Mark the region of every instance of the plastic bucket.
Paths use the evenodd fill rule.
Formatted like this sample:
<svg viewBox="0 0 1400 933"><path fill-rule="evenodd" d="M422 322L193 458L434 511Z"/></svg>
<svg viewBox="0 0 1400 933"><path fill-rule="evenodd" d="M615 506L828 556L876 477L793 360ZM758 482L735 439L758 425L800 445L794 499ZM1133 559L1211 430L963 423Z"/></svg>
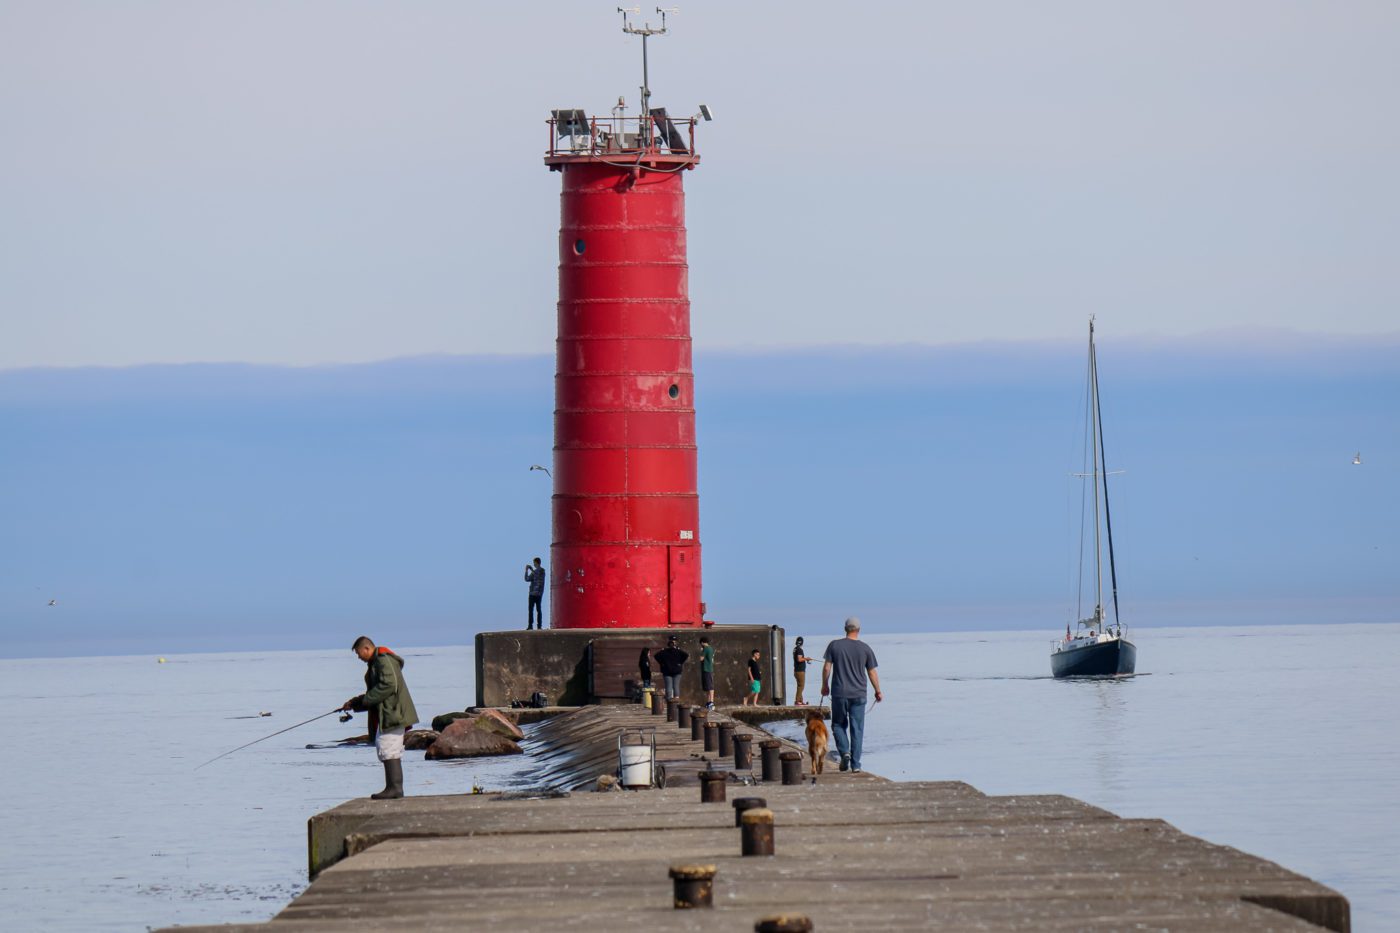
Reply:
<svg viewBox="0 0 1400 933"><path fill-rule="evenodd" d="M630 788L648 788L652 786L653 747L649 744L638 744L634 745L622 744L619 749L619 772L621 785Z"/></svg>

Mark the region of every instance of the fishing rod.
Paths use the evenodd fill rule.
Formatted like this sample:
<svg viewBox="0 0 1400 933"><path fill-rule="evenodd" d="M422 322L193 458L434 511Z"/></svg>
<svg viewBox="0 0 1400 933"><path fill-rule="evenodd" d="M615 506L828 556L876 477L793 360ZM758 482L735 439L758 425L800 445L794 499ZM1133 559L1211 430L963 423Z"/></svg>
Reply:
<svg viewBox="0 0 1400 933"><path fill-rule="evenodd" d="M309 719L260 738L223 753L197 766L194 770L198 770L203 767L231 754L276 736L337 713L345 712L339 721L344 722L352 718L350 713L337 708Z"/></svg>

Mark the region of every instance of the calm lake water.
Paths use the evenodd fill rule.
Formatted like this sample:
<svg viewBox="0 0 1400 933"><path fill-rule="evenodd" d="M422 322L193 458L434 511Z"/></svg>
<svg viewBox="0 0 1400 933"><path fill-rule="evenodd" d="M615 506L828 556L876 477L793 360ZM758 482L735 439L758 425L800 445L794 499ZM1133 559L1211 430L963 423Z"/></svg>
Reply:
<svg viewBox="0 0 1400 933"><path fill-rule="evenodd" d="M868 715L865 766L893 778L965 780L990 794L1066 793L1129 817L1162 817L1188 832L1271 859L1340 889L1351 900L1356 930L1400 930L1400 756L1393 723L1400 706L1400 625L1138 630L1140 675L1117 682L1057 682L1047 676L1050 633L872 635L888 699ZM6 755L5 845L0 853L0 911L6 929L139 931L158 925L266 919L305 887L305 820L320 810L380 788L382 771L368 748L307 749L363 730L363 717L343 726L332 716L194 771L195 765L235 746L335 707L358 689L362 667L347 650L177 656L18 660L0 661L0 695L12 723L34 724L35 745ZM470 648L401 649L417 705L424 716L465 706L473 696ZM465 793L476 779L491 790L529 784L528 763L519 759L430 763L411 753L404 770L410 794ZM825 634L789 629L819 651Z"/></svg>

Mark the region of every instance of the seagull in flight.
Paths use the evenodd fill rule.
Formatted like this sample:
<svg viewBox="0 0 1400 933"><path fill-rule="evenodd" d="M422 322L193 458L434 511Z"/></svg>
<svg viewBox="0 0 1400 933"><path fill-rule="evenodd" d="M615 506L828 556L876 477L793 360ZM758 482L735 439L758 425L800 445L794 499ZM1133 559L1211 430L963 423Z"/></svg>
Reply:
<svg viewBox="0 0 1400 933"><path fill-rule="evenodd" d="M541 471L543 472L552 479L552 475L548 469L542 465L534 464L529 467L529 471Z"/></svg>
<svg viewBox="0 0 1400 933"><path fill-rule="evenodd" d="M1354 455L1352 462L1353 465L1360 465L1363 463L1359 451Z"/></svg>
<svg viewBox="0 0 1400 933"><path fill-rule="evenodd" d="M53 607L51 606L56 606L56 599L50 599L47 604L48 606Z"/></svg>

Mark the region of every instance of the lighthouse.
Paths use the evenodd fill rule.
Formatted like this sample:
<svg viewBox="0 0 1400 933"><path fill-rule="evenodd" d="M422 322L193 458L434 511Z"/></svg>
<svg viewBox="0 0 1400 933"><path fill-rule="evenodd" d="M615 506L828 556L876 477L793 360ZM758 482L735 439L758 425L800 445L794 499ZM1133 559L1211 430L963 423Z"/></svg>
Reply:
<svg viewBox="0 0 1400 933"><path fill-rule="evenodd" d="M652 106L648 69L648 40L667 33L667 10L657 9L661 25L638 24L623 10L623 31L642 40L640 106L630 113L622 97L606 116L568 107L550 112L544 164L561 179L558 244L551 519L549 629L478 633L476 643L477 706L499 706L540 695L559 705L636 700L644 677L638 662L674 640L694 661L682 689L689 703L699 691L700 636L714 649L716 700L737 703L752 687L746 663L758 649L770 674L762 679L761 698L778 704L784 696L783 630L776 626L711 623L703 597L696 422L696 389L692 363L684 181L700 164L695 132L713 116L705 104L684 115Z"/></svg>
<svg viewBox="0 0 1400 933"><path fill-rule="evenodd" d="M582 109L553 112L545 164L561 176L553 468L550 616L552 628L659 628L701 626L705 609L701 594L701 551L684 190L685 177L700 164L694 141L698 115L680 119L652 106L644 72L640 113L629 117L620 106L607 117L588 116ZM624 29L646 39L665 33L664 13L661 28L624 23Z"/></svg>

